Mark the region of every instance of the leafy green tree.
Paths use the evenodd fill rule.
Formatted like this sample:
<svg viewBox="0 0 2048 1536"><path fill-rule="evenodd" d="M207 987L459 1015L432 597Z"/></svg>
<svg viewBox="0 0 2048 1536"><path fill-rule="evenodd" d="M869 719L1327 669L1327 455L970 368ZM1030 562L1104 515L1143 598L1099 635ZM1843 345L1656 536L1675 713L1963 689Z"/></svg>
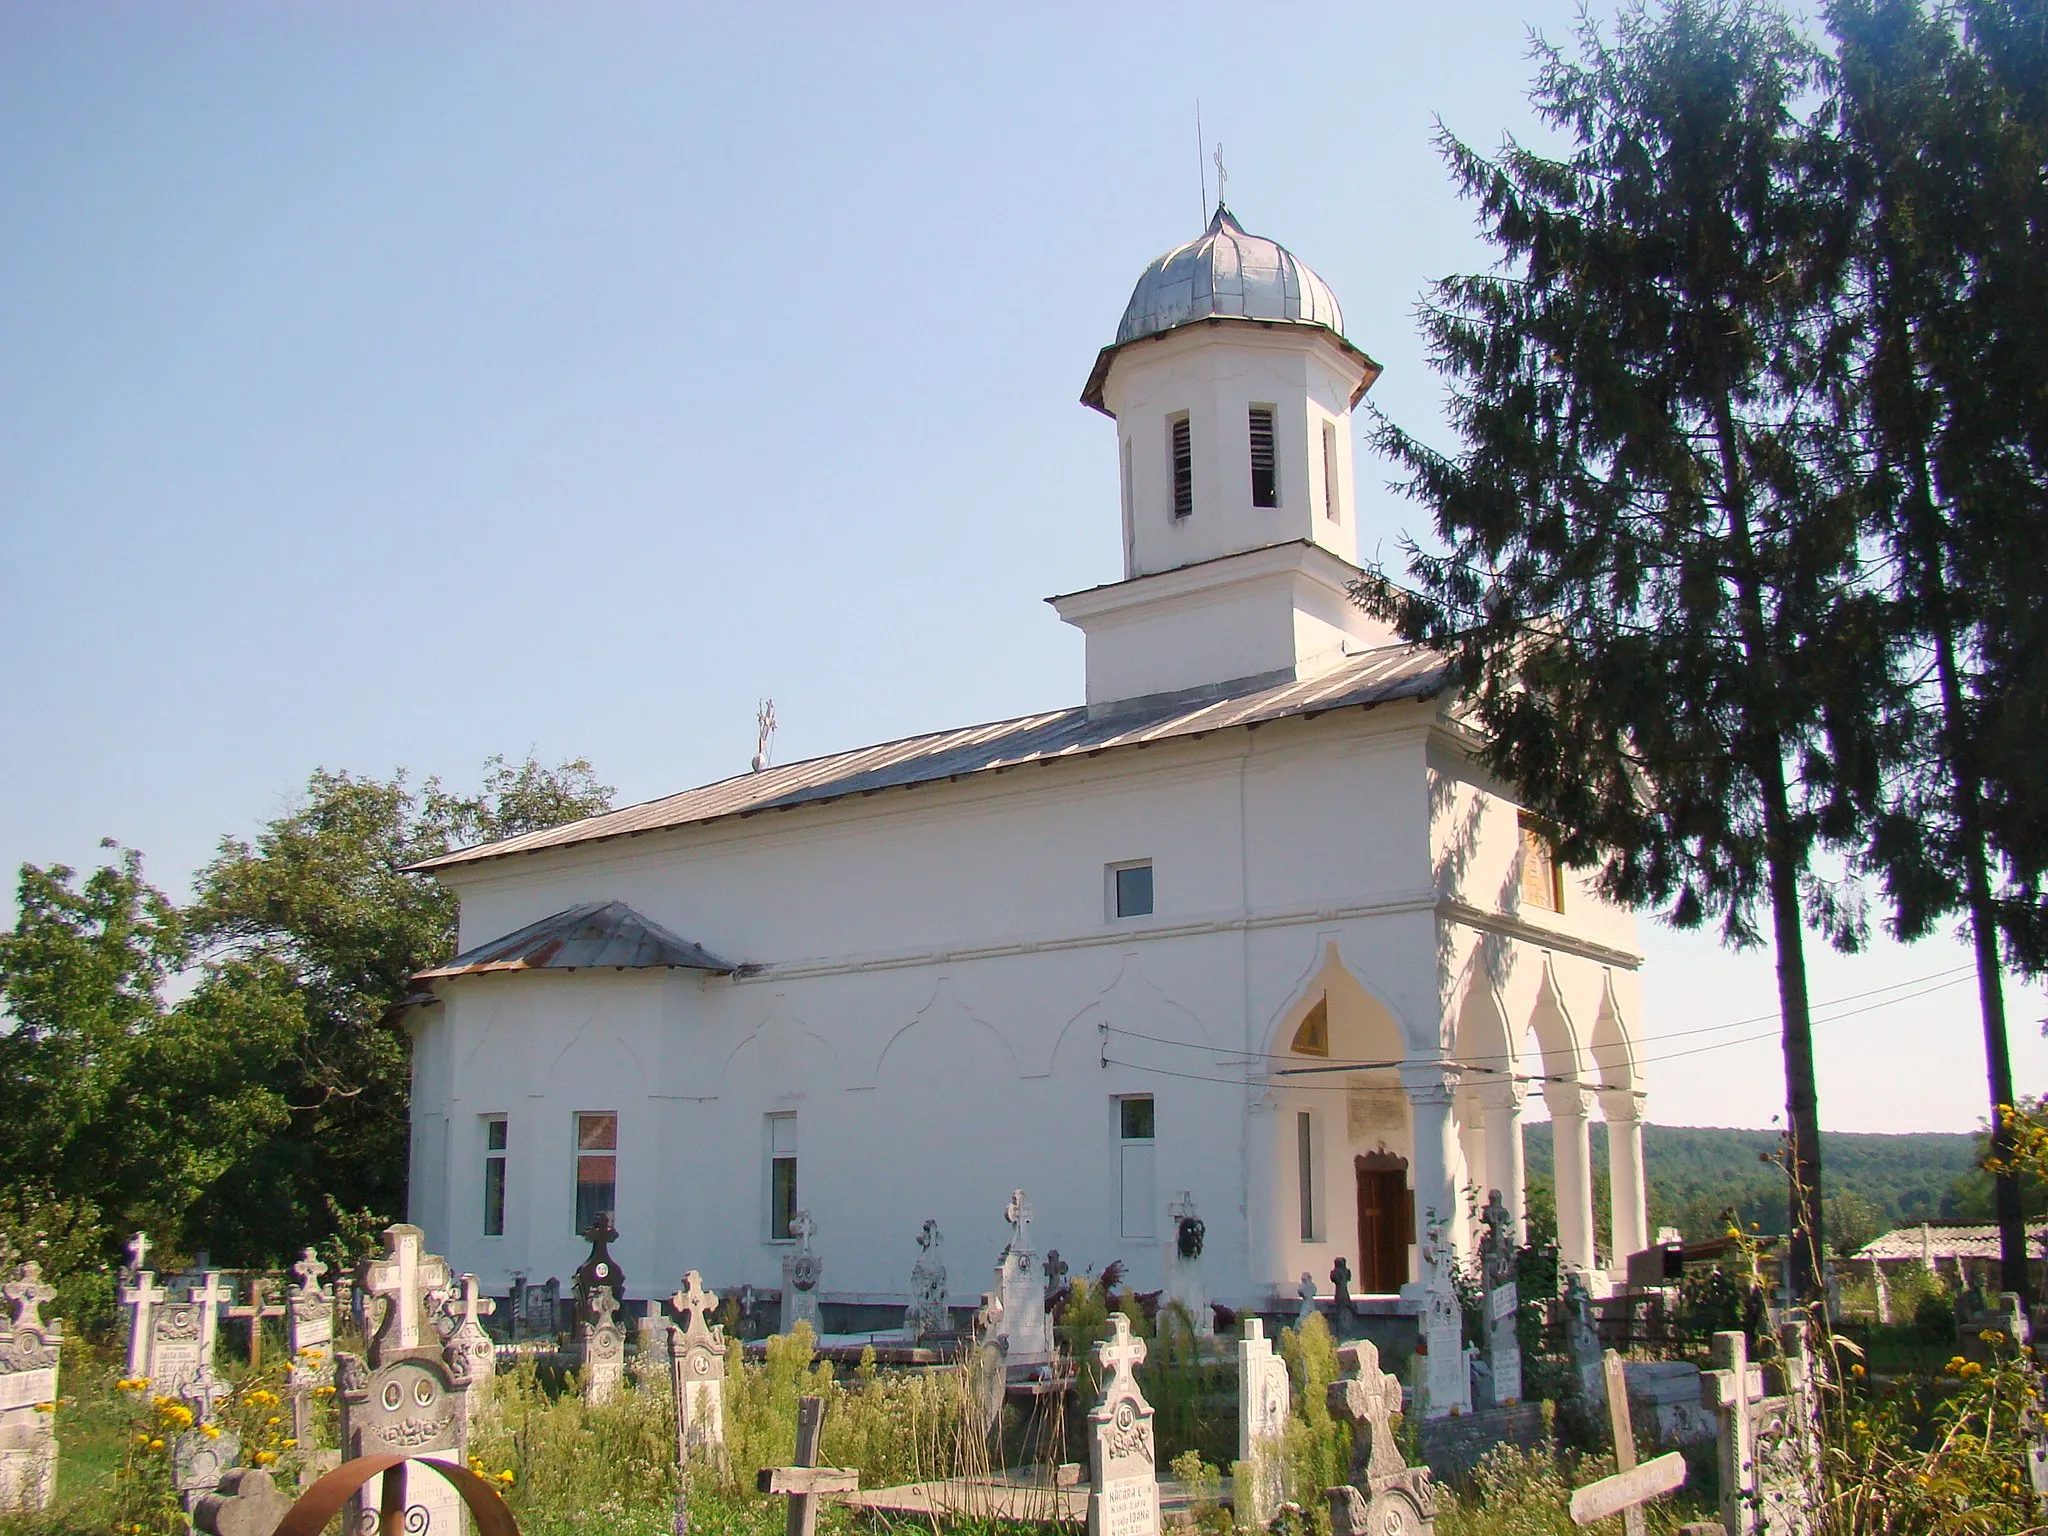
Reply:
<svg viewBox="0 0 2048 1536"><path fill-rule="evenodd" d="M269 1253L281 1243L312 1241L369 1215L386 1219L402 1209L408 1128L409 1040L393 1016L411 990L410 977L454 952L457 904L440 884L404 872L407 865L467 845L536 830L609 809L611 793L583 759L548 767L530 760L515 766L493 758L479 795L458 795L432 779L415 789L402 772L384 780L322 770L311 776L302 803L266 825L252 841L226 838L198 881L185 929L206 964L213 1006L254 1020L288 1004L300 1020L274 1084L290 1110L289 1123L213 1184L201 1202L197 1220L225 1252Z"/></svg>
<svg viewBox="0 0 2048 1536"><path fill-rule="evenodd" d="M289 1041L293 1003L252 984L232 998L210 974L176 1007L164 1003L164 987L188 960L187 935L173 903L144 880L140 855L118 849L118 857L81 880L69 867L22 867L16 927L0 937L0 993L10 1024L0 1035L0 1184L45 1192L41 1204L64 1209L71 1230L91 1211L118 1230L146 1226L171 1245L181 1240L191 1206L226 1170L284 1123L284 1104L268 1080ZM242 997L262 1000L253 1013Z"/></svg>
<svg viewBox="0 0 2048 1536"><path fill-rule="evenodd" d="M2041 6L1976 5L1971 28L1913 0L1837 0L1829 12L1841 59L1836 97L1844 145L1842 202L1855 227L1856 283L1844 313L1857 365L1836 397L1842 447L1852 458L1868 523L1887 555L1893 686L1872 698L1886 716L1892 771L1877 779L1866 862L1883 874L1898 935L1911 941L1961 911L1975 952L1996 1162L2011 1162L1999 1111L2014 1102L2000 952L2001 929L2015 933L2020 958L2038 967L2028 891L2040 889L2035 824L2048 818L2038 764L2048 633L2048 432L2041 431L2040 354L2048 339L2040 298L2048 217L2040 187L2046 145L2015 122L2022 113L1981 44L2026 10L2041 29ZM1995 1180L2005 1289L2026 1290L2027 1258L2018 1176L2006 1172Z"/></svg>
<svg viewBox="0 0 2048 1536"><path fill-rule="evenodd" d="M1443 153L1502 265L1438 284L1421 317L1463 446L1444 454L1381 418L1376 443L1411 472L1407 490L1433 510L1443 553L1409 547L1416 592L1369 580L1359 595L1411 637L1445 651L1491 767L1558 830L1561 857L1598 869L1604 892L1690 928L1716 915L1730 944L1774 943L1793 1151L1794 1286L1807 1296L1818 1288L1820 1151L1805 964L1805 902L1842 934L1854 926L1813 872L1814 850L1853 828L1843 791L1869 770L1846 723L1858 717L1872 621L1857 600L1858 527L1826 475L1827 308L1842 265L1829 189L1830 141L1804 113L1821 78L1821 61L1797 26L1756 0L1676 0L1622 11L1611 37L1584 22L1576 59L1538 41L1534 108L1570 145L1556 158L1511 141L1490 157L1444 133Z"/></svg>

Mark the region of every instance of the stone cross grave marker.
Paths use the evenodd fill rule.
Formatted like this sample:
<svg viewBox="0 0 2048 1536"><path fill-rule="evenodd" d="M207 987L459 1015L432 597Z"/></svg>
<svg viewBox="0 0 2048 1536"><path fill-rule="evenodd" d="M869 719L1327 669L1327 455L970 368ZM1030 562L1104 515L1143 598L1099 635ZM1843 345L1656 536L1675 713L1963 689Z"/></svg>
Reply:
<svg viewBox="0 0 2048 1536"><path fill-rule="evenodd" d="M1089 1414L1090 1490L1088 1501L1088 1536L1158 1536L1161 1527L1152 1409L1138 1387L1133 1371L1146 1359L1147 1345L1131 1334L1128 1316L1112 1313L1112 1337L1095 1345L1097 1363L1109 1373L1103 1384L1102 1397Z"/></svg>
<svg viewBox="0 0 2048 1536"><path fill-rule="evenodd" d="M1617 1352L1610 1350L1604 1354L1603 1370L1617 1470L1615 1475L1574 1490L1569 1510L1575 1524L1583 1526L1621 1514L1625 1536L1645 1536L1647 1527L1643 1506L1651 1499L1683 1486L1687 1471L1683 1456L1674 1452L1639 1465L1622 1360Z"/></svg>
<svg viewBox="0 0 2048 1536"><path fill-rule="evenodd" d="M584 1393L587 1401L597 1405L611 1401L623 1380L625 1367L623 1330L615 1320L620 1305L608 1286L598 1285L590 1292L584 1305L588 1314L578 1325L579 1350L584 1376Z"/></svg>
<svg viewBox="0 0 2048 1536"><path fill-rule="evenodd" d="M429 1291L448 1290L450 1271L444 1258L424 1251L420 1228L397 1223L384 1232L385 1256L358 1265L358 1286L383 1300L383 1321L370 1345L368 1361L344 1352L335 1359L343 1460L379 1453L465 1462L468 1448L467 1361L446 1351L425 1315ZM376 1531L388 1476L394 1493L403 1492L403 1530L410 1536L461 1536L465 1508L455 1487L440 1477L406 1479L401 1468L376 1478L352 1496L344 1514L344 1530L366 1536Z"/></svg>
<svg viewBox="0 0 2048 1536"><path fill-rule="evenodd" d="M947 1302L947 1272L943 1259L941 1233L936 1219L926 1219L917 1239L920 1252L911 1272L911 1301L906 1313L906 1334L913 1342L952 1331L950 1311Z"/></svg>
<svg viewBox="0 0 2048 1536"><path fill-rule="evenodd" d="M760 1493L787 1497L789 1501L786 1528L787 1536L815 1536L818 1496L858 1490L858 1471L818 1466L817 1461L826 1406L823 1397L805 1396L799 1398L795 1465L783 1468L762 1468L757 1475L757 1488Z"/></svg>
<svg viewBox="0 0 2048 1536"><path fill-rule="evenodd" d="M722 1457L725 1445L723 1403L726 1345L723 1330L708 1323L720 1299L704 1287L697 1270L686 1271L681 1287L669 1300L681 1326L669 1339L679 1461L684 1467L699 1454Z"/></svg>
<svg viewBox="0 0 2048 1536"><path fill-rule="evenodd" d="M294 1504L293 1495L276 1486L274 1475L268 1468L244 1467L231 1469L221 1476L216 1490L200 1498L192 1513L196 1528L213 1536L272 1536Z"/></svg>
<svg viewBox="0 0 2048 1536"><path fill-rule="evenodd" d="M1522 1391L1522 1363L1517 1329L1519 1305L1517 1273L1519 1254L1514 1238L1513 1218L1501 1198L1500 1191L1493 1189L1479 1219L1485 1231L1481 1246L1481 1268L1484 1281L1484 1351L1491 1384L1492 1404L1480 1406L1499 1406L1518 1402Z"/></svg>
<svg viewBox="0 0 2048 1536"><path fill-rule="evenodd" d="M247 1321L248 1331L247 1359L251 1371L261 1368L263 1325L267 1319L286 1317L288 1306L268 1302L272 1279L259 1273L248 1280L249 1301L244 1304L227 1306L228 1317Z"/></svg>
<svg viewBox="0 0 2048 1536"><path fill-rule="evenodd" d="M172 1441L171 1458L173 1482L183 1507L189 1516L206 1496L213 1494L240 1454L239 1438L232 1430L221 1429L211 1436L196 1422Z"/></svg>
<svg viewBox="0 0 2048 1536"><path fill-rule="evenodd" d="M482 1324L482 1318L494 1314L496 1302L481 1294L478 1277L466 1272L458 1277L458 1290L448 1307L455 1324L444 1346L445 1352L462 1360L470 1377L466 1393L468 1413L472 1421L490 1399L494 1388L496 1365L495 1345Z"/></svg>
<svg viewBox="0 0 2048 1536"><path fill-rule="evenodd" d="M1424 1362L1421 1412L1426 1420L1470 1410L1470 1376L1464 1352L1462 1307L1457 1296L1453 1272L1456 1252L1449 1240L1445 1223L1430 1210L1421 1251L1425 1310L1423 1322Z"/></svg>
<svg viewBox="0 0 2048 1536"><path fill-rule="evenodd" d="M1003 1212L1012 1232L995 1272L996 1294L1000 1302L1006 1374L1034 1375L1052 1361L1052 1341L1046 1313L1045 1275L1033 1262L1029 1231L1035 1215L1024 1191L1015 1189Z"/></svg>
<svg viewBox="0 0 2048 1536"><path fill-rule="evenodd" d="M320 1284L328 1268L309 1246L292 1269L298 1283L286 1289L286 1340L291 1359L287 1377L293 1421L293 1435L307 1453L314 1447L316 1418L313 1412L313 1393L333 1382L334 1299Z"/></svg>
<svg viewBox="0 0 2048 1536"><path fill-rule="evenodd" d="M136 1374L148 1377L153 1393L173 1397L181 1396L190 1384L211 1376L220 1305L232 1297L232 1288L222 1285L220 1272L208 1271L203 1285L189 1289L185 1297L154 1305L150 1310L150 1335L144 1368Z"/></svg>
<svg viewBox="0 0 2048 1536"><path fill-rule="evenodd" d="M1242 1514L1262 1529L1271 1523L1284 1496L1284 1440L1291 1407L1291 1388L1285 1360L1275 1355L1260 1318L1246 1318L1237 1348L1239 1416L1238 1459L1250 1469L1249 1485L1238 1488Z"/></svg>
<svg viewBox="0 0 2048 1536"><path fill-rule="evenodd" d="M616 1302L623 1302L626 1294L623 1272L617 1260L610 1252L610 1244L620 1239L612 1212L600 1212L580 1235L591 1245L589 1253L571 1278L578 1323L591 1320L590 1304L595 1291L600 1287L608 1289Z"/></svg>
<svg viewBox="0 0 2048 1536"><path fill-rule="evenodd" d="M426 1317L426 1298L430 1291L447 1289L451 1274L445 1260L424 1250L425 1233L416 1226L399 1222L384 1232L386 1251L382 1258L364 1260L358 1267L357 1288L383 1302L382 1318L369 1344L370 1363L374 1369L394 1354L434 1347L439 1343Z"/></svg>
<svg viewBox="0 0 2048 1536"><path fill-rule="evenodd" d="M1783 1332L1785 1392L1767 1396L1761 1370L1748 1361L1746 1336L1740 1330L1716 1333L1712 1344L1716 1369L1702 1373L1702 1402L1717 1414L1717 1447L1720 1465L1722 1526L1736 1536L1808 1536L1814 1527L1807 1499L1817 1474L1817 1432L1802 1333L1797 1324L1788 1324Z"/></svg>
<svg viewBox="0 0 2048 1536"><path fill-rule="evenodd" d="M167 1301L167 1290L158 1284L155 1274L145 1267L149 1244L145 1234L136 1232L128 1245L131 1264L120 1291L120 1301L128 1311L129 1337L127 1376L132 1379L149 1377L155 1309Z"/></svg>
<svg viewBox="0 0 2048 1536"><path fill-rule="evenodd" d="M1349 1286L1353 1276L1346 1257L1340 1254L1332 1265L1331 1278L1333 1289L1333 1315L1335 1326L1341 1327L1352 1319L1353 1313Z"/></svg>
<svg viewBox="0 0 2048 1536"><path fill-rule="evenodd" d="M57 1453L54 1410L57 1402L61 1328L40 1318L40 1306L54 1298L54 1290L42 1281L39 1263L22 1264L15 1279L0 1287L0 1297L7 1305L7 1314L0 1314L0 1514L46 1510L54 1496Z"/></svg>
<svg viewBox="0 0 2048 1536"><path fill-rule="evenodd" d="M1298 1301L1297 1322L1305 1322L1318 1312L1318 1289L1311 1273L1304 1271L1296 1292Z"/></svg>
<svg viewBox="0 0 2048 1536"><path fill-rule="evenodd" d="M806 1208L793 1213L789 1226L790 1234L797 1240L798 1248L781 1259L782 1295L780 1306L780 1333L789 1334L799 1322L807 1323L814 1334L822 1335L819 1288L822 1275L822 1258L811 1250L811 1239L817 1230L815 1220Z"/></svg>
<svg viewBox="0 0 2048 1536"><path fill-rule="evenodd" d="M1575 1383L1590 1415L1602 1392L1602 1355L1590 1290L1584 1277L1578 1270L1570 1270L1565 1281L1563 1304L1565 1310L1568 1344L1575 1371Z"/></svg>
<svg viewBox="0 0 2048 1536"><path fill-rule="evenodd" d="M1349 1483L1327 1490L1333 1536L1431 1536L1435 1509L1434 1491L1428 1467L1407 1467L1395 1439L1391 1420L1401 1412L1402 1392L1399 1380L1380 1369L1377 1346L1365 1339L1337 1351L1341 1377L1327 1387L1326 1400L1331 1415L1351 1425L1353 1441Z"/></svg>
<svg viewBox="0 0 2048 1536"><path fill-rule="evenodd" d="M1166 1208L1174 1231L1169 1249L1164 1301L1179 1303L1187 1311L1197 1334L1213 1334L1214 1324L1201 1268L1206 1229L1190 1191L1182 1190Z"/></svg>

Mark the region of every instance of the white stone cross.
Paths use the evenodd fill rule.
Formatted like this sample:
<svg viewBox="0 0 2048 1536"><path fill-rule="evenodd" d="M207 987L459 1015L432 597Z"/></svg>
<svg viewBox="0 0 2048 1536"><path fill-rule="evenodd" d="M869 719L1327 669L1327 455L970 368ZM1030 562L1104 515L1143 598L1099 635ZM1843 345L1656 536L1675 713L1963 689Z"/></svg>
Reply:
<svg viewBox="0 0 2048 1536"><path fill-rule="evenodd" d="M1167 1214L1177 1223L1184 1218L1194 1216L1198 1213L1190 1191L1183 1190L1178 1192L1176 1197L1167 1207Z"/></svg>
<svg viewBox="0 0 2048 1536"><path fill-rule="evenodd" d="M686 1333L691 1331L719 1305L719 1297L703 1287L699 1272L692 1270L685 1273L681 1288L670 1297L670 1304L682 1321L682 1327Z"/></svg>
<svg viewBox="0 0 2048 1536"><path fill-rule="evenodd" d="M592 1292L586 1307L595 1318L595 1326L599 1328L610 1328L620 1305L609 1286L597 1286Z"/></svg>
<svg viewBox="0 0 2048 1536"><path fill-rule="evenodd" d="M199 1307L201 1368L207 1375L211 1374L220 1308L233 1299L234 1289L231 1284L222 1285L222 1272L208 1271L205 1275L205 1287L188 1291L188 1300Z"/></svg>
<svg viewBox="0 0 2048 1536"><path fill-rule="evenodd" d="M481 1330L480 1318L495 1313L495 1300L481 1295L479 1278L474 1274L464 1273L460 1278L461 1299L458 1303L461 1327Z"/></svg>
<svg viewBox="0 0 2048 1536"><path fill-rule="evenodd" d="M13 1325L18 1329L33 1329L39 1332L47 1332L46 1326L40 1316L40 1306L56 1298L56 1290L42 1281L40 1264L32 1260L21 1264L18 1280L0 1288L0 1294L17 1309Z"/></svg>
<svg viewBox="0 0 2048 1536"><path fill-rule="evenodd" d="M1111 1313L1112 1337L1096 1344L1095 1351L1098 1363L1110 1369L1113 1377L1104 1385L1103 1394L1105 1402L1117 1395L1120 1386L1135 1394L1137 1389L1133 1370L1147 1359L1148 1348L1144 1340L1132 1334L1128 1316L1121 1312Z"/></svg>
<svg viewBox="0 0 2048 1536"><path fill-rule="evenodd" d="M1328 1385L1327 1405L1333 1416L1351 1423L1353 1436L1352 1481L1359 1486L1371 1486L1371 1479L1403 1471L1405 1464L1394 1442L1390 1419L1401 1411L1402 1391L1399 1379L1380 1369L1377 1346L1367 1339L1344 1347L1338 1353L1340 1368L1348 1363L1351 1373ZM1360 1430L1365 1430L1369 1444L1359 1444Z"/></svg>
<svg viewBox="0 0 2048 1536"><path fill-rule="evenodd" d="M302 1290L312 1296L324 1295L320 1282L330 1267L318 1259L316 1250L309 1246L304 1249L301 1259L292 1266L292 1273L298 1277Z"/></svg>
<svg viewBox="0 0 2048 1536"><path fill-rule="evenodd" d="M815 1220L807 1209L799 1209L792 1214L789 1224L789 1232L800 1241L800 1251L806 1253L810 1252L810 1240L816 1230Z"/></svg>
<svg viewBox="0 0 2048 1536"><path fill-rule="evenodd" d="M1012 1228L1010 1247L1012 1251L1021 1254L1029 1253L1029 1228L1034 1214L1023 1189L1016 1189L1004 1211L1005 1218Z"/></svg>
<svg viewBox="0 0 2048 1536"><path fill-rule="evenodd" d="M195 1405L195 1416L199 1423L211 1422L216 1402L231 1395L232 1389L220 1381L208 1369L181 1388L180 1395Z"/></svg>
<svg viewBox="0 0 2048 1536"><path fill-rule="evenodd" d="M421 1346L422 1299L428 1290L447 1288L450 1279L445 1259L423 1252L424 1233L418 1227L401 1223L385 1230L386 1257L363 1263L361 1287L386 1301L386 1313L376 1339L379 1349L414 1349Z"/></svg>
<svg viewBox="0 0 2048 1536"><path fill-rule="evenodd" d="M131 1263L131 1268L139 1275L145 1271L147 1255L152 1246L144 1233L139 1231L130 1238L127 1248Z"/></svg>

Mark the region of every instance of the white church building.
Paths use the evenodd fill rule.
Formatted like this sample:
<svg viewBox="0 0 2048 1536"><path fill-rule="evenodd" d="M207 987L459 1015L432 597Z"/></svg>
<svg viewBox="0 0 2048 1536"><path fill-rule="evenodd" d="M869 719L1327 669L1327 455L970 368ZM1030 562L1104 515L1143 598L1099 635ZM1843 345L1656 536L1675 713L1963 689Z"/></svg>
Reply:
<svg viewBox="0 0 2048 1536"><path fill-rule="evenodd" d="M1079 1273L1119 1259L1140 1291L1164 1283L1176 1203L1184 1194L1207 1226L1202 1278L1211 1298L1242 1309L1290 1304L1305 1272L1327 1292L1341 1256L1360 1295L1417 1294L1417 1235L1437 1218L1465 1249L1488 1189L1524 1211L1523 1120L1536 1093L1553 1121L1561 1256L1592 1279L1646 1244L1635 920L1553 862L1544 832L1479 768L1438 664L1358 609L1351 413L1380 370L1345 334L1336 297L1305 264L1219 208L1205 233L1148 266L1082 394L1119 434L1124 571L1050 601L1086 638L1085 703L761 770L420 865L460 897L460 955L419 978L431 998L414 1007L410 1216L454 1265L502 1293L515 1275L567 1277L586 1250L578 1230L611 1209L633 1295L665 1294L686 1267L717 1287L777 1288L796 1210L811 1213L826 1305L905 1302L922 1222L937 1219L959 1305L989 1287L1013 1188L1029 1192L1037 1250L1055 1246ZM1596 1255L1590 1120L1608 1122L1612 1252Z"/></svg>

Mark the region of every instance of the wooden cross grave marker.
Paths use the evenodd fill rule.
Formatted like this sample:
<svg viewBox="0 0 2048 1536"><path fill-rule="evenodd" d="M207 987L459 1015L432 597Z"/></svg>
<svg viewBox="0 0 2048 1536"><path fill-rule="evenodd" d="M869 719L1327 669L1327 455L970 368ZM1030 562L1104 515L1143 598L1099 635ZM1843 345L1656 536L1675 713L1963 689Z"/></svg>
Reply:
<svg viewBox="0 0 2048 1536"><path fill-rule="evenodd" d="M1617 1351L1605 1351L1603 1371L1618 1472L1574 1491L1569 1509L1574 1523L1583 1527L1621 1514L1626 1536L1645 1536L1646 1520L1642 1506L1653 1498L1674 1491L1685 1483L1686 1467L1683 1457L1675 1451L1638 1465L1628 1401L1623 1363Z"/></svg>
<svg viewBox="0 0 2048 1536"><path fill-rule="evenodd" d="M795 1465L784 1468L762 1468L757 1475L758 1492L788 1497L787 1536L815 1536L818 1498L822 1495L849 1493L859 1490L859 1471L817 1465L826 1401L820 1396L804 1396L799 1398Z"/></svg>
<svg viewBox="0 0 2048 1536"><path fill-rule="evenodd" d="M261 1368L263 1325L264 1319L285 1317L288 1309L282 1304L266 1304L272 1282L267 1276L257 1275L249 1281L249 1301L242 1305L229 1305L225 1311L230 1318L246 1320L248 1325L248 1363L252 1371Z"/></svg>

